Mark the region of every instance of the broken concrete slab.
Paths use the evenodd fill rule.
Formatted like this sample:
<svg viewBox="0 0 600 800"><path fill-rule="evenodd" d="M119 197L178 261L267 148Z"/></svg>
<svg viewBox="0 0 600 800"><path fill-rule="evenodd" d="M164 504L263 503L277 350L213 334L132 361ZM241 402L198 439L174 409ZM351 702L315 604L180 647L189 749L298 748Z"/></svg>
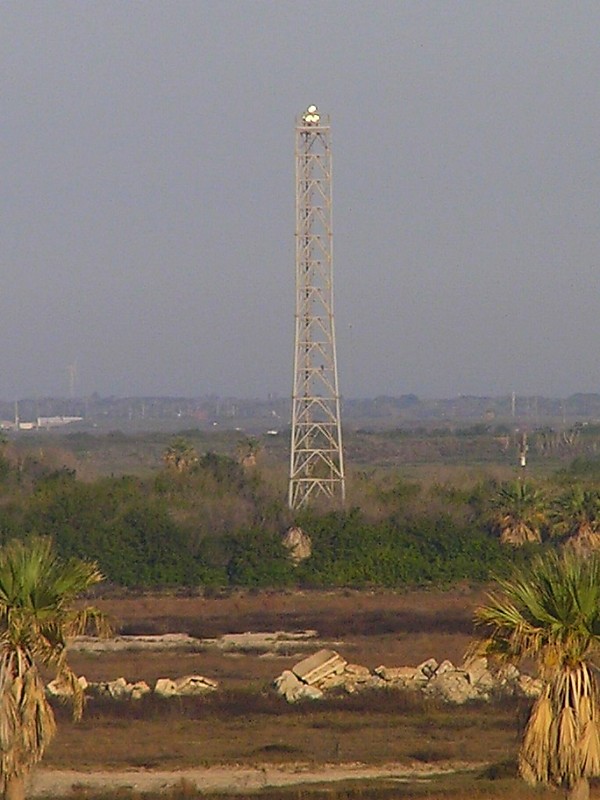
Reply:
<svg viewBox="0 0 600 800"><path fill-rule="evenodd" d="M336 651L323 649L297 663L292 669L294 673L300 680L309 685L315 685L321 680L332 674L341 674L345 669L347 662Z"/></svg>
<svg viewBox="0 0 600 800"><path fill-rule="evenodd" d="M371 676L370 670L364 666L350 663L345 666L344 674L349 677L351 677L358 683L366 682Z"/></svg>
<svg viewBox="0 0 600 800"><path fill-rule="evenodd" d="M419 668L409 666L395 667L388 667L381 665L374 670L375 674L387 682L397 682L406 683L410 681L426 681L427 679L423 673Z"/></svg>
<svg viewBox="0 0 600 800"><path fill-rule="evenodd" d="M193 696L205 694L214 691L218 688L218 682L212 679L199 675L187 675L173 680L175 691L177 696Z"/></svg>
<svg viewBox="0 0 600 800"><path fill-rule="evenodd" d="M154 689L155 694L162 697L178 697L202 695L214 691L218 688L218 681L198 675L187 675L175 679L165 678L159 678L156 682Z"/></svg>
<svg viewBox="0 0 600 800"><path fill-rule="evenodd" d="M318 681L318 686L321 690L326 691L332 690L338 688L343 687L347 678L346 673L333 673Z"/></svg>
<svg viewBox="0 0 600 800"><path fill-rule="evenodd" d="M290 670L285 670L274 682L278 694L284 697L288 703L294 703L303 699L316 700L323 698L323 691L314 686L310 686L304 683Z"/></svg>
<svg viewBox="0 0 600 800"><path fill-rule="evenodd" d="M453 672L446 672L440 675L436 675L429 680L423 690L425 694L436 697L449 704L460 705L472 700L488 700L489 696L481 692L475 687L470 682L467 675L461 671L456 670Z"/></svg>
<svg viewBox="0 0 600 800"><path fill-rule="evenodd" d="M79 636L69 640L67 648L69 652L117 652L127 650L180 650L188 652L198 652L206 648L203 641L182 633L158 635L122 635L105 639L87 636Z"/></svg>
<svg viewBox="0 0 600 800"><path fill-rule="evenodd" d="M73 693L71 685L64 681L59 679L54 679L46 685L45 690L48 697L60 699L68 699L72 697ZM84 675L77 677L77 681L81 689L85 692L89 685L87 680Z"/></svg>
<svg viewBox="0 0 600 800"><path fill-rule="evenodd" d="M290 698L294 697L300 686L303 685L299 678L290 670L285 670L275 679L274 684L278 694L285 697L288 702L292 702Z"/></svg>
<svg viewBox="0 0 600 800"><path fill-rule="evenodd" d="M290 632L281 631L269 632L250 632L226 634L215 640L202 640L206 642L210 641L212 645L225 652L259 652L269 653L288 652L292 650L302 650L308 647L314 648L314 640L318 635L316 629Z"/></svg>
<svg viewBox="0 0 600 800"><path fill-rule="evenodd" d="M432 678L439 666L437 660L434 658L430 658L423 662L417 666L417 670L421 672L427 679Z"/></svg>

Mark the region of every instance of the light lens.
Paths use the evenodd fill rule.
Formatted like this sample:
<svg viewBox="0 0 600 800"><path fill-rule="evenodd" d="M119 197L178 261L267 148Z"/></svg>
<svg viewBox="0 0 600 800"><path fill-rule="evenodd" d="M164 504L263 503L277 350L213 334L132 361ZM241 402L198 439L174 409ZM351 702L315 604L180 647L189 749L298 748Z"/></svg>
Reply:
<svg viewBox="0 0 600 800"><path fill-rule="evenodd" d="M318 113L317 106L312 105L307 108L307 110L303 116L303 119L306 124L318 124L320 119L320 115Z"/></svg>

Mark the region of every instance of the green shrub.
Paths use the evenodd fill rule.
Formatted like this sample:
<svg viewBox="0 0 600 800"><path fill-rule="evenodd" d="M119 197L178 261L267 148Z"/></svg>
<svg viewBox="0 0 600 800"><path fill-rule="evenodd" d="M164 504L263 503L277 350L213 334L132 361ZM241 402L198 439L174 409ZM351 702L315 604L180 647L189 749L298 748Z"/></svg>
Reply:
<svg viewBox="0 0 600 800"><path fill-rule="evenodd" d="M434 583L446 584L461 580L485 581L492 571L499 571L506 557L496 539L472 526L461 525L447 515L431 517L423 516L410 520L392 518L377 524L365 522L361 514L356 510L347 514L331 514L313 521L306 528L310 533L313 545L313 555L297 569L299 579L309 584L320 586L333 585L348 585L363 586L371 584L390 586L418 585Z"/></svg>
<svg viewBox="0 0 600 800"><path fill-rule="evenodd" d="M289 560L287 552L282 544L281 536L258 529L252 529L239 532L228 539L227 548L229 555L227 570L229 580L232 585L240 585L250 587L278 587L290 585L294 579L293 568Z"/></svg>

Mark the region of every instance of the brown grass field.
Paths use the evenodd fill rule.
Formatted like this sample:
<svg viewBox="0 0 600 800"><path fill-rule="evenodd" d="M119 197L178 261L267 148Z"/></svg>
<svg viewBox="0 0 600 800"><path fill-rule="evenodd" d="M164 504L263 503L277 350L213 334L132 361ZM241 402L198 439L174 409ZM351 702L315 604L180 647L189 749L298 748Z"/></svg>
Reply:
<svg viewBox="0 0 600 800"><path fill-rule="evenodd" d="M210 696L170 700L149 697L134 704L91 700L81 723L73 724L66 708L58 707L59 732L44 761L44 770L110 771L123 770L171 770L177 784L177 770L220 765L302 766L361 764L430 767L452 764L472 765L470 770L405 782L386 779L319 784L260 790L257 794L276 800L282 798L319 800L417 798L464 800L471 798L511 798L523 800L559 797L555 791L527 789L516 777L516 752L529 709L526 701L509 701L483 706L445 707L405 693L378 691L289 706L271 690L273 679L302 656L267 656L256 653L228 654L211 649L198 653L128 652L71 655L72 666L91 680L110 680L123 675L129 681L199 673L219 680L220 690ZM486 592L465 586L448 591L376 592L238 592L215 597L187 596L128 596L100 598L97 604L113 618L116 630L123 633L186 632L202 638L237 632L314 629L348 660L368 666L415 664L431 656L460 663L473 634L472 613ZM202 796L202 789L181 781L170 793L172 800ZM105 797L119 796L120 800L141 800L152 795L112 788L108 779ZM90 792L73 787L73 798L91 798ZM250 793L241 791L233 797L246 797Z"/></svg>

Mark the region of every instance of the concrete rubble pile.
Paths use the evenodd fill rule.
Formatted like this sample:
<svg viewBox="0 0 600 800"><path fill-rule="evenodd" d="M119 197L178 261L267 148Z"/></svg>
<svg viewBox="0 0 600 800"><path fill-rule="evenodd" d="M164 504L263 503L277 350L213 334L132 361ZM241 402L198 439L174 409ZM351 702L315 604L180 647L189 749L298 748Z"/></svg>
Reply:
<svg viewBox="0 0 600 800"><path fill-rule="evenodd" d="M274 682L277 693L291 703L306 699L317 700L323 698L328 691L340 690L349 694L368 689L381 689L415 691L449 704L460 705L472 701L486 702L497 696L516 696L534 698L541 693L541 681L520 673L516 667L508 665L492 672L485 657L473 658L458 668L446 659L440 663L431 657L416 667L405 666L397 667L378 666L372 673L367 667L349 663L333 650L320 650L277 677Z"/></svg>
<svg viewBox="0 0 600 800"><path fill-rule="evenodd" d="M139 700L150 694L165 698L203 695L215 691L218 687L217 681L198 675L188 675L176 679L164 678L158 678L153 690L144 680L129 684L122 676L114 681L88 682L85 676L80 676L77 681L87 697L95 697L108 698L118 701ZM46 685L46 693L49 698L66 699L71 695L72 689L68 684L55 680Z"/></svg>

